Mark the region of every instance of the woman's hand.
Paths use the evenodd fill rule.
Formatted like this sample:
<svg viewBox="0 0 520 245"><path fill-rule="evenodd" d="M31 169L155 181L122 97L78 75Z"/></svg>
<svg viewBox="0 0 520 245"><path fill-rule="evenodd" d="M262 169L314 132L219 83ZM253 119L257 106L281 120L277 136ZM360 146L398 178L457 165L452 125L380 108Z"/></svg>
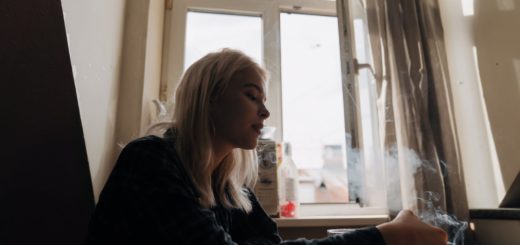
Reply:
<svg viewBox="0 0 520 245"><path fill-rule="evenodd" d="M376 227L380 230L387 245L446 245L448 237L445 231L437 227L432 226L423 222L409 210L402 210L395 219L390 222L379 225Z"/></svg>

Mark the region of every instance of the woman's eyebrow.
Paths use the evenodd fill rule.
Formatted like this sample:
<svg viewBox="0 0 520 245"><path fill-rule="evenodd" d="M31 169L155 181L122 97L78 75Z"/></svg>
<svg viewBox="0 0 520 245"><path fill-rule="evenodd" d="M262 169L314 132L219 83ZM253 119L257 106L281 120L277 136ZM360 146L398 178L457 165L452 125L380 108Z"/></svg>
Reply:
<svg viewBox="0 0 520 245"><path fill-rule="evenodd" d="M247 88L251 87L257 90L262 96L264 101L266 100L265 94L263 90L263 88L262 88L256 84L252 83L247 83L242 86L245 88Z"/></svg>
<svg viewBox="0 0 520 245"><path fill-rule="evenodd" d="M251 87L255 88L259 92L263 94L264 93L262 88L256 84L252 83L246 83L248 84L244 84L243 87L246 88Z"/></svg>

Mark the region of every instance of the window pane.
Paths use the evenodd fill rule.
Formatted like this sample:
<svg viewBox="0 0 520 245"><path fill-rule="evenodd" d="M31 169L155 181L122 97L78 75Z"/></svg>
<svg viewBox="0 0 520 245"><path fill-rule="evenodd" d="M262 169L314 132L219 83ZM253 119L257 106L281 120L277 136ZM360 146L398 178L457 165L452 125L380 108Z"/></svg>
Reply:
<svg viewBox="0 0 520 245"><path fill-rule="evenodd" d="M343 98L340 63L340 56L337 18L333 17L288 13L281 13L282 102L283 108L283 139L293 145L293 158L299 169L304 180L301 184L300 195L302 202L347 202L348 198L347 190Z"/></svg>
<svg viewBox="0 0 520 245"><path fill-rule="evenodd" d="M261 17L232 14L223 14L207 13L190 11L187 15L187 24L184 69L188 67L194 62L208 53L219 50L226 47L235 49L239 49L260 63L262 62L262 21Z"/></svg>

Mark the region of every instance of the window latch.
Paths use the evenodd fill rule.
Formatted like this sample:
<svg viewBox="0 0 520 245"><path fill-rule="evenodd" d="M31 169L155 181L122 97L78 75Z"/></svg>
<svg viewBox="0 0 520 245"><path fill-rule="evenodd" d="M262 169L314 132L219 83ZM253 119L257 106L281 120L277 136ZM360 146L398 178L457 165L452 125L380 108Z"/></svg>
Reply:
<svg viewBox="0 0 520 245"><path fill-rule="evenodd" d="M359 74L359 70L364 69L369 69L369 70L374 77L375 75L375 73L371 65L367 63L359 63L357 59L355 57L352 62L354 70L354 72L357 76Z"/></svg>

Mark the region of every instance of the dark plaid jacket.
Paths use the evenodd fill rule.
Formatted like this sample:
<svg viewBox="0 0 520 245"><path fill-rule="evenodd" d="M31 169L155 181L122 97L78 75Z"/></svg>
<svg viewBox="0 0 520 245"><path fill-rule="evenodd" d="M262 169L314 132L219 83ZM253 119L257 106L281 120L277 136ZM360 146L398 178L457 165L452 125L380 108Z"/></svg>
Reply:
<svg viewBox="0 0 520 245"><path fill-rule="evenodd" d="M213 244L339 244L361 245L370 244L376 245L384 244L382 236L376 228L369 228L358 230L352 233L318 240L301 239L293 241L282 241L277 231L276 223L263 211L254 194L250 191L250 198L254 209L249 213L234 209L230 210L219 206L209 209L201 207L198 202L198 195L175 151L172 137L161 138L153 136L149 136L133 141L124 148L101 194L95 211L90 222L86 244L192 244L196 245Z"/></svg>

